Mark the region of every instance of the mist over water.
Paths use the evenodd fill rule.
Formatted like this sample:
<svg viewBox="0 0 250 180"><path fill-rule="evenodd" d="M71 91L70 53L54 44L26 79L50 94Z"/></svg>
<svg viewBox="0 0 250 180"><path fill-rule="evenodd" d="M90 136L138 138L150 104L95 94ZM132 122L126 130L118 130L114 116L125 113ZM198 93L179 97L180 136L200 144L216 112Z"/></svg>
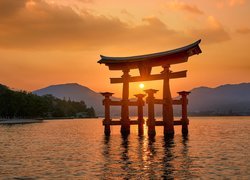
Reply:
<svg viewBox="0 0 250 180"><path fill-rule="evenodd" d="M108 138L103 135L102 119L70 120L66 120L46 121L40 124L13 125L11 126L0 126L0 178L52 178L75 179L91 178L94 179L160 179L164 178L168 179L211 178L227 178L250 179L250 138L249 134L250 130L250 117L198 117L194 118L190 118L189 135L186 139L181 136L181 127L175 125L175 137L172 139L164 139L162 127L156 127L157 136L153 139L148 138L145 126L145 135L141 137L137 137L137 126L131 126L131 135L127 138L122 138L120 134L120 128L117 126L111 128L111 136Z"/></svg>

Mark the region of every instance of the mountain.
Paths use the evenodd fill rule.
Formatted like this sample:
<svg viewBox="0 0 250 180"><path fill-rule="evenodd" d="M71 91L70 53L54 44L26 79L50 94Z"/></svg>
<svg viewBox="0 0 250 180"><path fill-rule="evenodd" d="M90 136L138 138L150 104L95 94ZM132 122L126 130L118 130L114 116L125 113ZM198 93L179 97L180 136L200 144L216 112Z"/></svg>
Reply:
<svg viewBox="0 0 250 180"><path fill-rule="evenodd" d="M48 94L50 94L58 98L63 99L70 99L74 101L79 101L83 100L89 108L91 105L95 110L97 115L103 115L103 108L102 104L103 96L100 94L92 90L87 87L80 85L76 83L70 83L66 84L52 85L45 88L40 89L32 92L40 96Z"/></svg>
<svg viewBox="0 0 250 180"><path fill-rule="evenodd" d="M191 92L191 93L188 98L189 100L189 104L188 108L190 113L192 114L203 115L210 115L208 114L215 115L250 115L250 83L240 83L242 84L238 84L230 85L230 84L219 86L215 88L204 87L194 88Z"/></svg>
<svg viewBox="0 0 250 180"><path fill-rule="evenodd" d="M188 97L189 101L188 109L190 115L250 115L250 83L244 83L240 84L228 85L224 85L214 88L204 87L200 87L192 89L191 93ZM103 96L96 92L84 86L80 85L76 83L71 83L65 84L54 85L41 89L37 90L32 93L40 95L50 94L61 99L66 98L66 99L70 98L72 100L77 101L84 100L88 107L92 106L95 110L97 115L103 116L104 112L104 109L102 104ZM110 113L114 115L119 116L120 112L120 108L114 107ZM160 115L161 110L161 106L156 106L156 115ZM180 114L180 107L175 107L176 114ZM129 113L132 115L137 111L133 108L131 108L132 113ZM118 100L118 97L113 99Z"/></svg>

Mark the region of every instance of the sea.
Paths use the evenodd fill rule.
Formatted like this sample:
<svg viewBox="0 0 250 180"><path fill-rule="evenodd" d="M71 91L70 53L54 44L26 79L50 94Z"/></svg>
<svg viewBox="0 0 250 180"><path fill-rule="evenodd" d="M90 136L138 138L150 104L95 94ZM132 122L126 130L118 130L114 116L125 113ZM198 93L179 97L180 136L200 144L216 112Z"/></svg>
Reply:
<svg viewBox="0 0 250 180"><path fill-rule="evenodd" d="M186 138L181 135L181 126L175 126L175 134L174 138L163 138L163 127L157 127L155 139L147 137L147 127L145 126L145 135L141 136L137 136L137 126L131 126L131 134L127 137L120 136L120 126L113 126L109 137L104 136L102 123L102 119L81 119L59 120L49 120L42 123L17 125L0 125L0 179L250 179L250 117L190 117L189 134Z"/></svg>

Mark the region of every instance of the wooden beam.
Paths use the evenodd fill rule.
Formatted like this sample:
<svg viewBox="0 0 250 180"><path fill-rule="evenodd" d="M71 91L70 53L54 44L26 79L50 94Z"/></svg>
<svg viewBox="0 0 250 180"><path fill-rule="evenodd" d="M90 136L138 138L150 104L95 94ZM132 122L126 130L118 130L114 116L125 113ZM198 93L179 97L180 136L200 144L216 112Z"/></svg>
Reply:
<svg viewBox="0 0 250 180"><path fill-rule="evenodd" d="M121 125L121 121L111 121L111 125Z"/></svg>
<svg viewBox="0 0 250 180"><path fill-rule="evenodd" d="M129 78L129 82L135 82L146 81L159 80L163 79L163 76L165 76L161 74L158 74L154 75L150 75L146 77L138 76L131 77ZM123 78L110 78L110 80L111 84L118 83L123 83Z"/></svg>
<svg viewBox="0 0 250 180"><path fill-rule="evenodd" d="M185 70L183 71L175 72L171 72L170 75L170 79L181 78L188 76L187 75L187 70Z"/></svg>
<svg viewBox="0 0 250 180"><path fill-rule="evenodd" d="M122 105L122 101L111 101L110 104L110 106L121 106ZM129 101L128 104L130 106L138 106L138 102L136 101Z"/></svg>
<svg viewBox="0 0 250 180"><path fill-rule="evenodd" d="M129 106L138 106L138 102L136 101L130 101L129 104Z"/></svg>
<svg viewBox="0 0 250 180"><path fill-rule="evenodd" d="M103 125L108 125L106 124L113 125L121 125L121 121L112 121L106 122L108 121L103 121Z"/></svg>
<svg viewBox="0 0 250 180"><path fill-rule="evenodd" d="M108 121L103 121L103 125L121 125L121 121L117 120L116 122L116 120L114 121L106 122ZM162 121L155 121L155 126L163 126L164 124L164 122ZM138 120L130 120L130 125L136 125L138 124ZM182 121L180 120L176 120L175 122L174 120L174 125L182 125Z"/></svg>
<svg viewBox="0 0 250 180"><path fill-rule="evenodd" d="M140 122L138 120L130 120L130 125L136 125Z"/></svg>
<svg viewBox="0 0 250 180"><path fill-rule="evenodd" d="M120 101L111 101L110 104L112 106L121 106L122 104L122 102Z"/></svg>
<svg viewBox="0 0 250 180"><path fill-rule="evenodd" d="M172 104L175 105L181 105L182 104L182 100L172 100ZM155 99L154 102L156 104L163 104L164 102L164 100L160 99Z"/></svg>
<svg viewBox="0 0 250 180"><path fill-rule="evenodd" d="M172 100L172 104L175 105L182 105L182 100Z"/></svg>
<svg viewBox="0 0 250 180"><path fill-rule="evenodd" d="M103 125L121 125L121 121L117 120L118 121L114 121L106 122L108 121L103 121ZM138 124L138 120L130 120L130 125L137 125Z"/></svg>
<svg viewBox="0 0 250 180"><path fill-rule="evenodd" d="M165 75L163 74L153 74L155 75L144 76L146 77L140 76L129 77L129 82L137 82L148 81L161 80L165 78ZM177 72L174 72L170 73L170 79L186 77L187 70L183 71ZM119 83L123 83L123 78L110 78L111 85L112 84Z"/></svg>
<svg viewBox="0 0 250 180"><path fill-rule="evenodd" d="M158 126L164 126L164 122L162 121L155 121L155 125ZM175 122L174 120L174 125L182 125L182 121L180 120L176 120Z"/></svg>
<svg viewBox="0 0 250 180"><path fill-rule="evenodd" d="M174 121L174 125L182 125L182 121L180 120L176 121Z"/></svg>
<svg viewBox="0 0 250 180"><path fill-rule="evenodd" d="M165 102L161 99L154 99L154 104L163 104Z"/></svg>

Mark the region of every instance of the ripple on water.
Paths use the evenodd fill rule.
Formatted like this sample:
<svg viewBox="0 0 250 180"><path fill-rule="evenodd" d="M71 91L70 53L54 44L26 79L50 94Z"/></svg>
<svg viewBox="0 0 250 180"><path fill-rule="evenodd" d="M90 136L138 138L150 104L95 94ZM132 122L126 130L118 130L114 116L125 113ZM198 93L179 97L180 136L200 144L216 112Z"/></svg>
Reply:
<svg viewBox="0 0 250 180"><path fill-rule="evenodd" d="M35 179L39 178L76 179L88 178L107 179L160 179L164 178L168 179L213 178L228 178L249 179L250 175L249 170L250 166L249 159L250 145L249 141L250 123L250 117L231 117L227 118L218 117L214 118L191 118L190 123L190 135L184 139L180 133L180 127L175 127L176 133L174 139L164 139L161 127L157 127L157 135L153 140L145 136L139 137L136 135L137 131L135 126L131 128L132 132L126 139L120 136L118 127L112 127L112 133L110 137L103 136L103 129L100 119L82 120L68 120L46 121L46 123L8 126L0 126L0 160L0 177L8 179Z"/></svg>

